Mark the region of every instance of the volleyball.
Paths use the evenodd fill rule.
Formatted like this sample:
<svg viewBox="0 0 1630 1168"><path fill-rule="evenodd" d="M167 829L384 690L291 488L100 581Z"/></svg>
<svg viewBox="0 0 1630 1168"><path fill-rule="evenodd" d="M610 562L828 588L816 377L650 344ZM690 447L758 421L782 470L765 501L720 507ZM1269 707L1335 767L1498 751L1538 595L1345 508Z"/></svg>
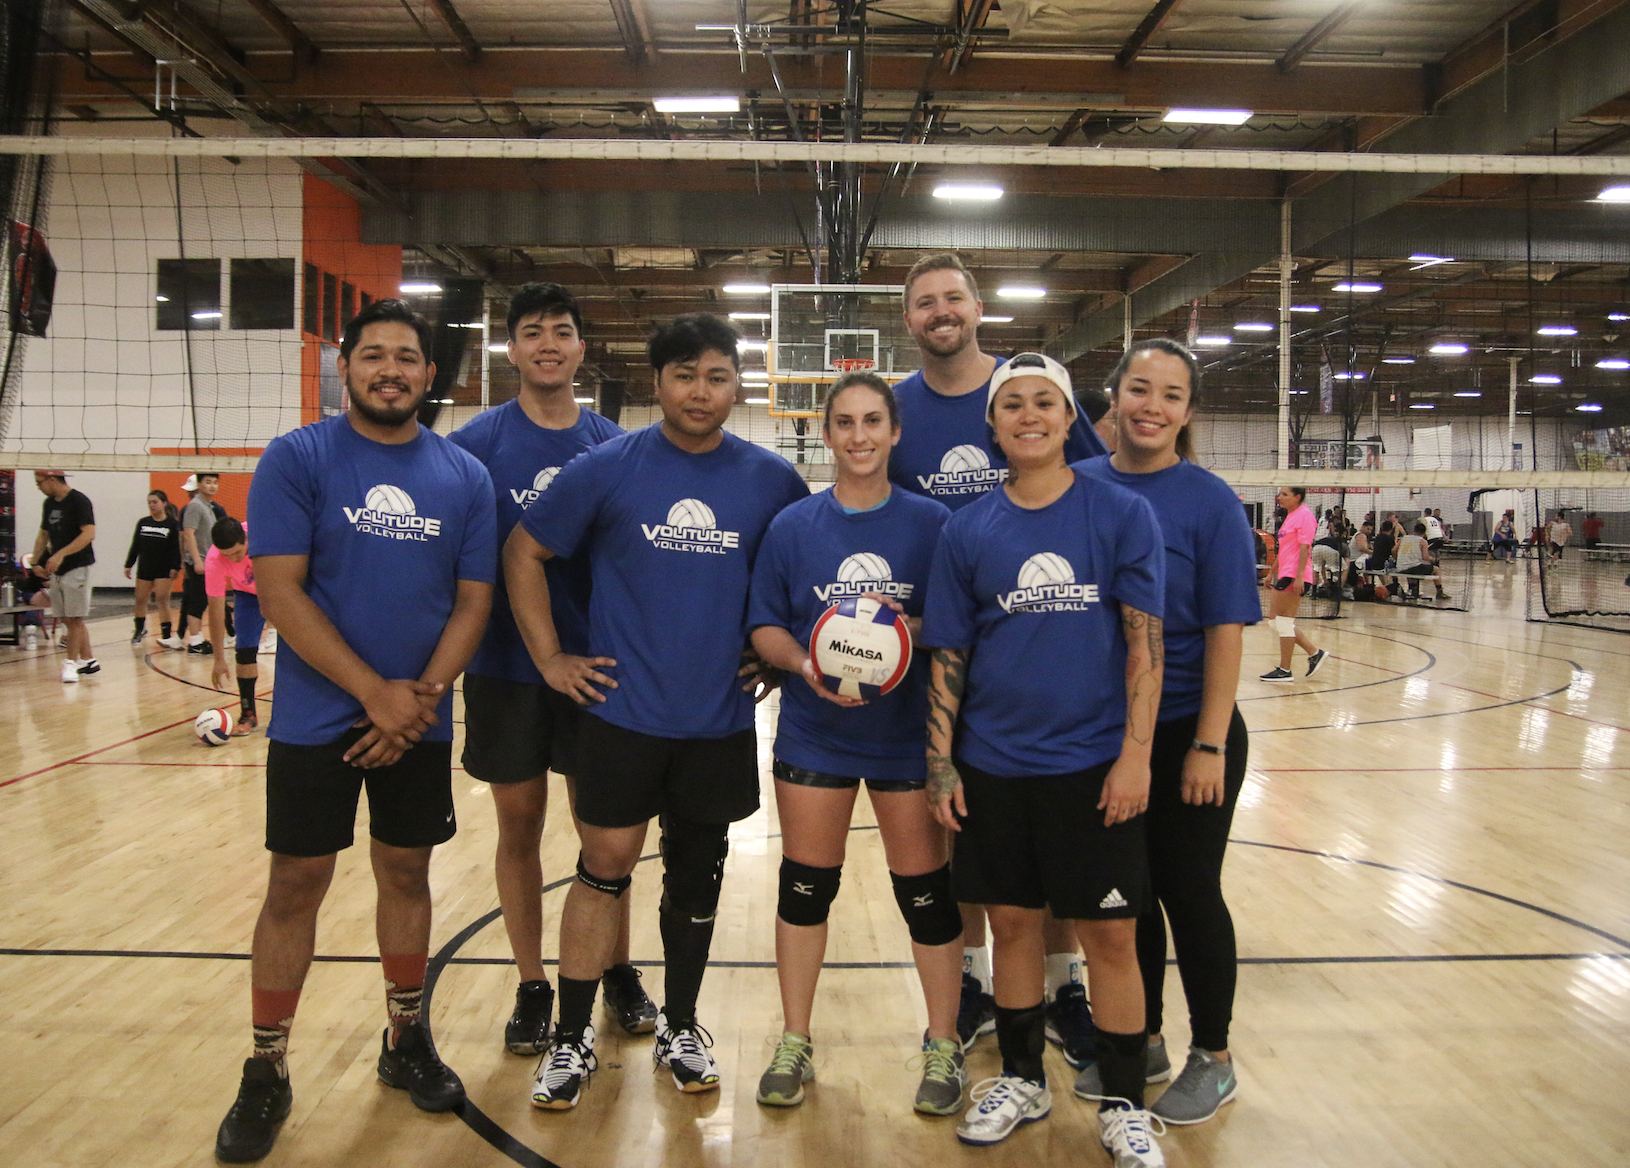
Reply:
<svg viewBox="0 0 1630 1168"><path fill-rule="evenodd" d="M831 692L854 698L871 699L889 693L904 679L910 664L913 643L905 618L887 605L869 597L855 597L833 604L817 619L810 640L810 654L817 681Z"/></svg>
<svg viewBox="0 0 1630 1168"><path fill-rule="evenodd" d="M670 508L667 517L667 525L676 528L687 528L709 530L716 527L716 518L712 510L702 501L695 499L681 499Z"/></svg>
<svg viewBox="0 0 1630 1168"><path fill-rule="evenodd" d="M1386 601L1389 597L1389 592L1386 584L1377 583L1374 588L1374 597L1375 601L1380 602Z"/></svg>
<svg viewBox="0 0 1630 1168"><path fill-rule="evenodd" d="M546 467L539 471L533 480L533 489L541 493L546 490L560 471L560 467Z"/></svg>
<svg viewBox="0 0 1630 1168"><path fill-rule="evenodd" d="M403 489L387 484L380 484L370 489L366 497L365 507L369 510L386 514L413 515L416 509L412 498Z"/></svg>
<svg viewBox="0 0 1630 1168"><path fill-rule="evenodd" d="M202 712L195 719L194 726L197 737L207 746L214 747L226 744L234 728L234 719L227 710L213 707Z"/></svg>
<svg viewBox="0 0 1630 1168"><path fill-rule="evenodd" d="M1032 556L1021 566L1017 576L1017 586L1023 590L1049 584L1068 584L1074 582L1074 571L1068 561L1056 553L1044 552Z"/></svg>
<svg viewBox="0 0 1630 1168"><path fill-rule="evenodd" d="M990 466L988 454L974 444L962 444L949 449L941 459L940 470L944 473L955 473L986 469Z"/></svg>
<svg viewBox="0 0 1630 1168"><path fill-rule="evenodd" d="M850 555L843 560L837 571L837 580L843 583L872 582L884 582L892 579L891 569L887 562L881 555L871 552L861 552Z"/></svg>

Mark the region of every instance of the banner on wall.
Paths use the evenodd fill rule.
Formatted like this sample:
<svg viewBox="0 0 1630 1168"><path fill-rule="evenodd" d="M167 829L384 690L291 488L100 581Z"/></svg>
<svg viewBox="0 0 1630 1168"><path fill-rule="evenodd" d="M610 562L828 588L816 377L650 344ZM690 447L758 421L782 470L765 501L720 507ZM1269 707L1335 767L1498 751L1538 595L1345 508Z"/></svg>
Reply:
<svg viewBox="0 0 1630 1168"><path fill-rule="evenodd" d="M30 226L13 220L10 225L9 239L12 260L10 278L10 327L13 332L38 337L44 337L52 315L57 269L43 235Z"/></svg>
<svg viewBox="0 0 1630 1168"><path fill-rule="evenodd" d="M1330 439L1305 439L1291 443L1291 462L1293 467L1300 469L1343 469L1342 450L1346 448L1345 469L1383 469L1384 444L1377 439L1346 441ZM1309 494L1336 494L1361 495L1378 494L1380 489L1372 487L1309 487Z"/></svg>
<svg viewBox="0 0 1630 1168"><path fill-rule="evenodd" d="M1584 431L1574 437L1573 442L1577 467L1581 470L1602 470L1623 471L1630 470L1630 430L1621 426L1603 429Z"/></svg>

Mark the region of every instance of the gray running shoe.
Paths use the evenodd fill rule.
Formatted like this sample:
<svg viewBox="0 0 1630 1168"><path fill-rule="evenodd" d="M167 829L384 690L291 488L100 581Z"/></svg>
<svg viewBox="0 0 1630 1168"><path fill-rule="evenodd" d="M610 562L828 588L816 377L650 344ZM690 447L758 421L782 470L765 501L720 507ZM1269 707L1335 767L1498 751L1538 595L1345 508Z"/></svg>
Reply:
<svg viewBox="0 0 1630 1168"><path fill-rule="evenodd" d="M802 1102L805 1094L804 1084L814 1079L812 1042L807 1038L790 1032L783 1032L768 1067L761 1077L756 1097L758 1103L769 1106L792 1107Z"/></svg>
<svg viewBox="0 0 1630 1168"><path fill-rule="evenodd" d="M951 1039L925 1039L921 1053L923 1074L914 1102L914 1109L919 1112L935 1115L952 1115L961 1109L963 1092L967 1082L962 1049L959 1041Z"/></svg>
<svg viewBox="0 0 1630 1168"><path fill-rule="evenodd" d="M1290 670L1280 667L1275 668L1261 675L1259 680L1270 682L1281 682L1293 680L1293 675Z"/></svg>
<svg viewBox="0 0 1630 1168"><path fill-rule="evenodd" d="M1164 1042L1147 1046L1145 1055L1146 1083L1158 1083L1171 1079L1172 1069ZM1073 1090L1077 1097L1088 1100L1099 1100L1103 1098L1103 1088L1098 1065L1096 1061L1084 1067L1076 1079Z"/></svg>
<svg viewBox="0 0 1630 1168"><path fill-rule="evenodd" d="M1237 1091L1237 1077L1231 1064L1218 1061L1210 1052L1191 1046L1185 1067L1176 1080L1148 1110L1167 1124L1185 1125L1201 1123L1215 1115L1220 1106L1233 1100Z"/></svg>

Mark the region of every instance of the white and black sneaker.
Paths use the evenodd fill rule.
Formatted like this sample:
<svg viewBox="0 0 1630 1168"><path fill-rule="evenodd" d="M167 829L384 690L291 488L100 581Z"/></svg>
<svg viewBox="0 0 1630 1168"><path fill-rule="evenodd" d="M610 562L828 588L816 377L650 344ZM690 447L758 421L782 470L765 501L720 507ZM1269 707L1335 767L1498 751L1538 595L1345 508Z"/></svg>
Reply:
<svg viewBox="0 0 1630 1168"><path fill-rule="evenodd" d="M580 1040L556 1043L540 1061L534 1077L531 1098L532 1106L541 1109L564 1110L577 1106L583 1088L597 1068L597 1060L594 1050L595 1033L592 1025L587 1025Z"/></svg>
<svg viewBox="0 0 1630 1168"><path fill-rule="evenodd" d="M720 1081L718 1069L708 1049L713 1045L712 1035L695 1022L687 1026L670 1028L665 1013L659 1013L656 1022L653 1058L656 1068L667 1067L670 1071L675 1085L680 1092L695 1093L717 1089Z"/></svg>
<svg viewBox="0 0 1630 1168"><path fill-rule="evenodd" d="M1311 677L1316 674L1324 664L1328 656L1327 650L1319 649L1309 659L1306 674L1307 677Z"/></svg>
<svg viewBox="0 0 1630 1168"><path fill-rule="evenodd" d="M1293 680L1293 675L1291 671L1282 667L1277 667L1261 675L1260 680L1267 682L1285 682Z"/></svg>

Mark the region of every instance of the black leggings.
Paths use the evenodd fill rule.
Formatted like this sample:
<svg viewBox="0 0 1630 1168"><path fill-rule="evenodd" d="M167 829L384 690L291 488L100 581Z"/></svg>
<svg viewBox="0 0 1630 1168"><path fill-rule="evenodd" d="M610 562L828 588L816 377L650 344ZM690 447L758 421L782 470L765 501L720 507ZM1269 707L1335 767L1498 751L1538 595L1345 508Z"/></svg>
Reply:
<svg viewBox="0 0 1630 1168"><path fill-rule="evenodd" d="M1146 826L1152 887L1159 904L1137 919L1137 951L1145 989L1148 1032L1159 1033L1163 1025L1163 993L1167 946L1165 918L1170 920L1181 979L1189 1007L1193 1045L1209 1051L1226 1050L1236 983L1236 949L1233 922L1222 894L1220 877L1232 819L1245 774L1248 754L1248 730L1236 706L1229 726L1224 766L1225 804L1188 805L1181 800L1182 767L1195 736L1198 714L1157 723L1151 763L1152 779Z"/></svg>

